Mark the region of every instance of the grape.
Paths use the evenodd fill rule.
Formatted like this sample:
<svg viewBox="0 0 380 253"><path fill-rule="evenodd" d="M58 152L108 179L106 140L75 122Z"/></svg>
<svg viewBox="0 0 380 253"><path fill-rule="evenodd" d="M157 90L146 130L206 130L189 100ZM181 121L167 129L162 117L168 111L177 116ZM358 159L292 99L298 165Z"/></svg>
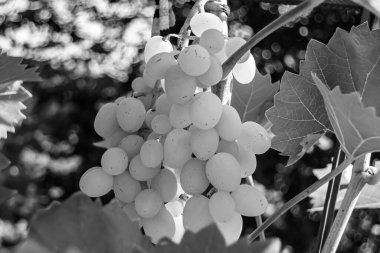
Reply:
<svg viewBox="0 0 380 253"><path fill-rule="evenodd" d="M235 65L232 72L235 79L235 80L241 84L248 84L252 82L254 78L256 71L256 64L254 59L252 55L250 54L248 59L246 62L238 64Z"/></svg>
<svg viewBox="0 0 380 253"><path fill-rule="evenodd" d="M119 126L116 117L117 105L113 103L106 103L101 107L96 116L94 122L94 128L96 133L100 136L104 138L110 137L115 131L119 129Z"/></svg>
<svg viewBox="0 0 380 253"><path fill-rule="evenodd" d="M231 141L231 142L223 140L220 140L218 148L216 152L216 153L225 152L223 153L228 153L234 156L235 157L237 156L239 149L239 147L236 141Z"/></svg>
<svg viewBox="0 0 380 253"><path fill-rule="evenodd" d="M266 152L270 147L271 145L271 141L270 136L269 136L267 131L262 126L255 122L249 121L242 123L242 131L240 135L237 140L239 144L243 146L245 148L250 152L252 152L256 154L262 154Z"/></svg>
<svg viewBox="0 0 380 253"><path fill-rule="evenodd" d="M99 147L109 149L107 148L115 147L119 145L122 139L130 134L119 128L119 129L114 132L110 137L108 137L101 141L93 143L93 145Z"/></svg>
<svg viewBox="0 0 380 253"><path fill-rule="evenodd" d="M124 99L123 99L118 106L116 116L117 116L117 120L120 126L124 131L129 132L134 132L140 129L145 119L145 115L146 113L144 104L139 100L135 98L129 97Z"/></svg>
<svg viewBox="0 0 380 253"><path fill-rule="evenodd" d="M213 219L209 211L209 199L202 195L194 196L187 200L183 212L183 222L184 228L191 231L195 233L199 231L213 222Z"/></svg>
<svg viewBox="0 0 380 253"><path fill-rule="evenodd" d="M169 117L170 124L175 128L184 128L190 125L191 123L189 107L190 105L191 104L187 103L183 105L175 104L172 105L170 110Z"/></svg>
<svg viewBox="0 0 380 253"><path fill-rule="evenodd" d="M212 195L209 201L209 210L211 215L217 223L218 222L226 222L231 219L235 212L235 204L234 200L228 192L218 191Z"/></svg>
<svg viewBox="0 0 380 253"><path fill-rule="evenodd" d="M221 138L227 141L232 141L236 139L240 136L242 129L242 123L239 114L234 107L233 107L229 105L223 105L221 118L220 119L218 123L215 127L218 133Z"/></svg>
<svg viewBox="0 0 380 253"><path fill-rule="evenodd" d="M152 179L151 184L151 188L157 191L160 195L163 201L166 202L173 200L176 195L177 191L177 181L176 177L174 173L168 169L162 169L158 175Z"/></svg>
<svg viewBox="0 0 380 253"><path fill-rule="evenodd" d="M246 42L247 41L240 37L231 37L233 38L229 38L226 44L226 45L225 49L227 57L229 57L235 53L238 49L246 43ZM250 52L248 51L241 57L238 63L243 63L247 61L250 55Z"/></svg>
<svg viewBox="0 0 380 253"><path fill-rule="evenodd" d="M197 82L195 78L186 74L177 66L173 66L166 72L165 79L165 91L170 101L174 103L180 104L184 104L188 102L193 97L196 87Z"/></svg>
<svg viewBox="0 0 380 253"><path fill-rule="evenodd" d="M206 49L199 45L190 45L190 46L183 49L179 55L178 60L178 64L183 71L185 73L190 76L199 76L205 73L210 68L211 62L210 55Z"/></svg>
<svg viewBox="0 0 380 253"><path fill-rule="evenodd" d="M211 55L210 60L211 63L209 69L203 74L197 77L197 80L202 84L202 88L206 88L215 85L221 81L223 73L222 65L219 60L219 59Z"/></svg>
<svg viewBox="0 0 380 253"><path fill-rule="evenodd" d="M182 215L178 217L174 217L175 227L175 233L171 240L176 243L179 244L182 239L183 235L184 235L185 231L183 224L183 219Z"/></svg>
<svg viewBox="0 0 380 253"><path fill-rule="evenodd" d="M110 175L105 172L104 171L101 167L93 167L85 172L81 177L80 179L79 186L81 191L90 197L98 197L102 196L106 194L112 189L114 178Z"/></svg>
<svg viewBox="0 0 380 253"><path fill-rule="evenodd" d="M219 31L223 31L222 30L223 25L221 19L217 16L213 14L209 13L201 13L194 15L190 21L190 26L192 31L196 36L201 37L202 33L209 29L215 29Z"/></svg>
<svg viewBox="0 0 380 253"><path fill-rule="evenodd" d="M177 62L171 53L163 52L157 54L150 58L146 65L146 71L149 76L156 80L163 79L168 69L172 66L178 65L177 64Z"/></svg>
<svg viewBox="0 0 380 253"><path fill-rule="evenodd" d="M214 128L212 128L207 130L197 129L192 133L190 140L190 145L193 153L198 159L203 160L207 160L212 157L215 153L218 147L219 143L219 136L217 132Z"/></svg>
<svg viewBox="0 0 380 253"><path fill-rule="evenodd" d="M127 169L129 160L128 156L124 150L120 148L114 147L115 148L110 148L103 153L101 160L101 165L104 171L109 174L115 176L113 175L118 175L122 173Z"/></svg>
<svg viewBox="0 0 380 253"><path fill-rule="evenodd" d="M143 78L145 85L151 88L152 90L155 87L157 80L152 77L148 74L146 70L144 70L143 74Z"/></svg>
<svg viewBox="0 0 380 253"><path fill-rule="evenodd" d="M138 77L133 80L131 85L133 90L133 91L138 92L146 93L151 92L152 88L148 87L145 83L145 82L142 77Z"/></svg>
<svg viewBox="0 0 380 253"><path fill-rule="evenodd" d="M222 105L221 101L215 94L208 92L201 92L196 94L190 103L190 112L191 120L195 126L201 129L206 130L215 127L219 120L221 116L222 112Z"/></svg>
<svg viewBox="0 0 380 253"><path fill-rule="evenodd" d="M151 122L151 126L152 130L158 134L163 135L169 133L172 128L170 121L168 116L164 114L158 114L153 118Z"/></svg>
<svg viewBox="0 0 380 253"><path fill-rule="evenodd" d="M167 96L167 94L166 93L162 93L157 99L155 103L155 108L158 113L158 114L162 114L169 115L170 110L173 104Z"/></svg>
<svg viewBox="0 0 380 253"><path fill-rule="evenodd" d="M199 44L201 46L205 48L210 54L214 54L220 51L224 48L225 40L224 36L220 30L213 29L209 29L204 31L200 37Z"/></svg>
<svg viewBox="0 0 380 253"><path fill-rule="evenodd" d="M152 168L156 167L160 165L163 159L163 147L159 141L155 140L147 140L142 146L140 152L141 162L142 160L143 165L147 167Z"/></svg>
<svg viewBox="0 0 380 253"><path fill-rule="evenodd" d="M115 194L115 197L119 200L126 203L130 203L134 201L137 195L141 190L141 187L140 182L131 177L130 172L126 171L121 174L114 177L113 190Z"/></svg>
<svg viewBox="0 0 380 253"><path fill-rule="evenodd" d="M143 165L141 159L140 155L136 155L131 161L129 167L129 171L132 177L137 180L140 181L146 181L151 179L157 175L160 171L160 166L158 166L154 168L149 168Z"/></svg>
<svg viewBox="0 0 380 253"><path fill-rule="evenodd" d="M159 114L156 110L152 109L150 109L146 112L145 119L145 123L147 127L151 128L151 122L154 117Z"/></svg>
<svg viewBox="0 0 380 253"><path fill-rule="evenodd" d="M142 223L144 230L145 234L151 238L152 243L158 243L161 238L167 237L171 238L174 236L176 228L175 224L174 219L170 213L170 212L165 209L165 207L161 207L161 208L156 216L150 218L146 218L142 219Z"/></svg>
<svg viewBox="0 0 380 253"><path fill-rule="evenodd" d="M150 218L156 215L160 210L163 205L163 204L162 200L160 196L155 190L150 189L147 189L143 190L136 196L135 203L136 212L142 217L145 218Z"/></svg>
<svg viewBox="0 0 380 253"><path fill-rule="evenodd" d="M243 146L239 145L239 150L237 156L235 156L240 165L241 169L241 177L244 178L249 176L253 174L256 169L257 164L256 157L254 153L251 153L244 148Z"/></svg>
<svg viewBox="0 0 380 253"><path fill-rule="evenodd" d="M213 186L219 190L227 191L229 192L235 190L239 185L241 181L241 176L240 178L241 171L240 166L238 162L231 154L225 153L217 153L207 161L206 166L206 176Z"/></svg>
<svg viewBox="0 0 380 253"><path fill-rule="evenodd" d="M199 160L195 158L192 158L185 164L181 171L180 176L180 183L184 191L189 194L200 194L204 192L207 188L209 185L209 180L207 179L205 170L206 162L204 161Z"/></svg>
<svg viewBox="0 0 380 253"><path fill-rule="evenodd" d="M173 129L167 136L164 145L164 161L166 165L174 169L181 169L186 162L191 159L192 152L190 145L190 139L191 135L189 131L181 129Z"/></svg>
<svg viewBox="0 0 380 253"><path fill-rule="evenodd" d="M124 212L132 222L137 221L137 222L141 220L140 216L137 213L135 208L134 203L127 203L127 204L122 207L124 208L122 208Z"/></svg>
<svg viewBox="0 0 380 253"><path fill-rule="evenodd" d="M123 149L127 154L130 159L134 157L138 154L139 154L142 144L143 146L144 140L144 139L138 135L134 134L127 136L120 141L119 147Z"/></svg>
<svg viewBox="0 0 380 253"><path fill-rule="evenodd" d="M182 215L184 207L184 204L179 200L175 200L177 201L172 201L165 204L166 209L171 213L174 218L180 217Z"/></svg>
<svg viewBox="0 0 380 253"><path fill-rule="evenodd" d="M224 43L223 49L218 52L212 55L215 57L219 60L222 65L228 58L228 56L227 56L225 48L227 43L227 41L225 38Z"/></svg>
<svg viewBox="0 0 380 253"><path fill-rule="evenodd" d="M222 234L226 242L226 245L230 245L236 242L240 237L242 230L243 223L242 216L235 212L234 213L231 219L226 222L216 222L217 227L218 227Z"/></svg>
<svg viewBox="0 0 380 253"><path fill-rule="evenodd" d="M117 105L119 105L120 102L125 98L127 98L125 96L121 96L119 97L113 102Z"/></svg>
<svg viewBox="0 0 380 253"><path fill-rule="evenodd" d="M250 217L256 216L260 215L264 213L267 207L268 203L265 197L262 192L255 188L249 185L239 185L239 187L231 193L236 205L236 211L242 215Z"/></svg>
<svg viewBox="0 0 380 253"><path fill-rule="evenodd" d="M172 52L173 50L173 48L170 42L171 41L165 41L162 36L154 36L148 40L145 46L144 53L145 62L148 62L151 57L159 53L164 52Z"/></svg>

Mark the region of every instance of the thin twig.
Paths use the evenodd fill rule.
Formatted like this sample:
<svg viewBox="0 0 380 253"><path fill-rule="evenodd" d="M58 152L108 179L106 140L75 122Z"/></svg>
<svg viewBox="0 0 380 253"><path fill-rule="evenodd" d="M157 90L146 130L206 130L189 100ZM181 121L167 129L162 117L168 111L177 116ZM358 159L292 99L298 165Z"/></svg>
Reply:
<svg viewBox="0 0 380 253"><path fill-rule="evenodd" d="M285 213L295 205L307 197L312 193L323 185L328 182L333 178L340 174L346 167L352 163L353 159L350 155L349 157L344 160L336 169L325 176L304 190L286 203L274 214L265 221L261 226L251 233L248 237L249 242L253 242L253 241L260 233L266 229Z"/></svg>
<svg viewBox="0 0 380 253"><path fill-rule="evenodd" d="M349 219L353 211L361 191L364 187L366 183L362 174L369 165L370 161L371 153L369 153L364 156L361 156L355 163L352 170L352 177L350 181L346 192L337 215L334 222L328 237L322 250L322 253L335 253L339 245L342 236L344 232L347 225Z"/></svg>
<svg viewBox="0 0 380 253"><path fill-rule="evenodd" d="M261 30L253 36L240 48L223 63L223 79L227 77L227 75L231 72L233 68L242 56L269 35L278 29L297 18L310 11L325 1L323 0L305 0L295 8L290 10L286 13L282 15Z"/></svg>

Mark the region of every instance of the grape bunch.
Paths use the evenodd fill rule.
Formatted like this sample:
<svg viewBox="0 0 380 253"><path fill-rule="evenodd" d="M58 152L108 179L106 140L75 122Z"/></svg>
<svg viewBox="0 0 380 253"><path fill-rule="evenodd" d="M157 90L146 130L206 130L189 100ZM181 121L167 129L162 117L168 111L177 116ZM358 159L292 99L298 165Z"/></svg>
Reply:
<svg viewBox="0 0 380 253"><path fill-rule="evenodd" d="M190 24L193 33L199 37L198 44L193 43L179 52L174 49L171 43L160 36L152 37L145 46L144 55L146 66L143 76L133 80L132 87L134 94L145 94L138 97L122 97L113 102L104 104L97 113L94 123L95 132L104 138L103 144L108 148L101 157L101 166L92 168L85 172L80 180L80 190L91 197L99 197L113 190L115 197L121 204L125 212L132 221L137 221L143 227L145 234L151 237L153 243L157 243L162 237L168 237L176 241L180 240L185 230L196 232L213 222L217 224L228 244L235 242L240 236L242 228L242 215L251 217L261 215L266 209L267 201L264 195L253 186L241 183L242 179L250 176L254 173L257 164L255 154L264 154L270 147L271 141L267 132L261 125L250 121L242 123L239 113L231 105L223 105L219 97L212 93L204 90L220 82L222 78L222 63L246 42L241 38L225 38L222 32L222 23L218 17L209 13L199 13L192 18ZM255 72L255 63L252 56L248 51L233 69L233 76L239 83L246 84L252 82ZM153 94L157 87L163 90L151 106Z"/></svg>

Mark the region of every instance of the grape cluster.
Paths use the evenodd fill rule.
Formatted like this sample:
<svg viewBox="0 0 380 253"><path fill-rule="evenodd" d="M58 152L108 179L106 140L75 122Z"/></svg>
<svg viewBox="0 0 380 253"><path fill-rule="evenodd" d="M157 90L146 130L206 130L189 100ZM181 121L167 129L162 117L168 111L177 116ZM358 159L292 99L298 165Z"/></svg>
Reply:
<svg viewBox="0 0 380 253"><path fill-rule="evenodd" d="M216 84L222 80L222 63L245 42L242 38L225 38L221 31L222 23L218 17L209 13L199 13L192 18L190 24L193 33L199 37L199 44L194 43L179 52L174 50L171 43L159 36L152 37L146 44L144 52L146 67L142 77L135 78L132 83L133 92L147 94L140 97L122 97L111 103L104 104L99 110L94 122L94 127L97 134L104 138L107 148L101 159L101 166L92 168L83 174L80 181L80 189L90 197L99 197L113 190L116 199L122 203L123 209L132 221L138 221L154 244L164 237L169 237L177 241L182 237L184 230L198 231L213 222L219 227L228 244L238 240L242 227L242 216L260 216L265 210L267 203L265 196L253 186L241 184L242 179L251 176L256 168L256 154L262 154L270 148L271 141L266 130L260 125L254 122L242 122L236 109L229 105L223 105L220 99L214 93L202 91ZM252 81L256 69L252 54L246 53L232 71L237 82L245 84ZM152 108L144 99L156 89L159 84L164 91L156 100Z"/></svg>

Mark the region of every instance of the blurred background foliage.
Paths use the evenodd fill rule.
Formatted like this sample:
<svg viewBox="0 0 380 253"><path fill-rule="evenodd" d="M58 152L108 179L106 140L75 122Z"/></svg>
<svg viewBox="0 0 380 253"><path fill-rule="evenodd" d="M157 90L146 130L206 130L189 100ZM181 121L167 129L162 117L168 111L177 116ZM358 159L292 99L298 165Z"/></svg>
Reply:
<svg viewBox="0 0 380 253"><path fill-rule="evenodd" d="M1 144L1 150L13 164L0 172L0 183L18 191L12 198L0 205L0 242L3 247L10 247L20 242L25 236L29 220L40 208L45 207L55 200L64 200L78 189L79 176L88 168L98 165L103 150L91 144L101 139L93 131L93 120L100 106L130 91L131 80L142 74L142 48L150 33L155 4L154 0L0 0L0 49L11 56L22 56L30 66L38 66L40 74L44 81L40 83L24 83L25 87L33 93L33 98L27 101L26 119L20 127ZM346 30L361 23L362 9L332 5L323 5L309 15L299 19L269 36L252 50L259 70L263 73L270 73L274 81L279 80L285 70L296 72L300 61L304 58L306 46L310 38L326 43L338 26ZM254 178L265 191L270 203L265 216L269 216L281 205L316 180L311 169L326 167L332 159L334 140L329 136L324 138L295 165L288 167L284 166L286 159L273 150L258 157L258 165ZM267 236L280 236L284 246L283 253L312 252L313 243L317 233L321 214L307 212L311 205L308 199L296 206L266 231ZM229 35L248 38L291 6L267 3L258 0L229 0L231 11L229 18ZM338 252L380 252L380 212L376 210L359 210L354 213ZM173 8L177 20L173 32L178 31L192 5L187 0L173 0ZM244 235L255 228L254 219L245 219ZM113 197L110 193L102 199L106 202Z"/></svg>

